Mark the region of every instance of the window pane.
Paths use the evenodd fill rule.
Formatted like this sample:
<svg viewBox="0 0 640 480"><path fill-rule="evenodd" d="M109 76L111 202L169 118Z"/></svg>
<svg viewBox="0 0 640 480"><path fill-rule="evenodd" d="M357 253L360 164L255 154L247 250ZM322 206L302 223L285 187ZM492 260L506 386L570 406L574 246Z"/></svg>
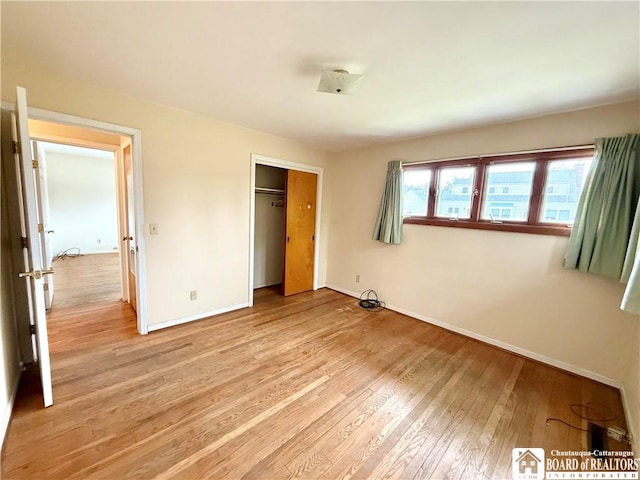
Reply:
<svg viewBox="0 0 640 480"><path fill-rule="evenodd" d="M403 216L427 216L428 197L431 179L431 170L418 170L412 169L410 170L405 170L403 175L404 181L404 198L403 205L404 207Z"/></svg>
<svg viewBox="0 0 640 480"><path fill-rule="evenodd" d="M502 220L519 221L527 221L529 212L530 202L535 166L535 162L518 162L516 163L505 163L489 165L487 169L487 193L483 200L483 206L480 219L498 221Z"/></svg>
<svg viewBox="0 0 640 480"><path fill-rule="evenodd" d="M473 189L476 167L453 167L440 169L438 183L438 190L435 216L449 218L459 218L463 219L470 218L471 203L472 197L471 192Z"/></svg>
<svg viewBox="0 0 640 480"><path fill-rule="evenodd" d="M558 219L560 221L569 221L571 217L571 213L570 210L559 210Z"/></svg>
<svg viewBox="0 0 640 480"><path fill-rule="evenodd" d="M552 161L548 163L546 184L544 189L546 193L543 198L542 213L542 221L551 223L572 224L574 220L579 199L588 172L592 161L592 157ZM546 213L552 212L553 216Z"/></svg>
<svg viewBox="0 0 640 480"><path fill-rule="evenodd" d="M557 210L550 209L546 209L545 212L544 217L545 221L555 221L557 218Z"/></svg>

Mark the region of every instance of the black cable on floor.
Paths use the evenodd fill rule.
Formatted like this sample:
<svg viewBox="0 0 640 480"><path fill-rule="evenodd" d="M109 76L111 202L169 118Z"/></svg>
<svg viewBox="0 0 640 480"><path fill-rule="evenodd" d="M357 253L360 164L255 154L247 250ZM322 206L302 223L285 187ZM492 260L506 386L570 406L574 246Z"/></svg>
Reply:
<svg viewBox="0 0 640 480"><path fill-rule="evenodd" d="M80 252L80 248L76 247L72 247L57 253L53 258L54 262L56 260L69 258L73 258L77 257L82 256Z"/></svg>
<svg viewBox="0 0 640 480"><path fill-rule="evenodd" d="M361 295L359 301L359 305L363 308L372 311L377 311L381 310L385 307L385 303L379 299L375 291L370 289L364 291Z"/></svg>

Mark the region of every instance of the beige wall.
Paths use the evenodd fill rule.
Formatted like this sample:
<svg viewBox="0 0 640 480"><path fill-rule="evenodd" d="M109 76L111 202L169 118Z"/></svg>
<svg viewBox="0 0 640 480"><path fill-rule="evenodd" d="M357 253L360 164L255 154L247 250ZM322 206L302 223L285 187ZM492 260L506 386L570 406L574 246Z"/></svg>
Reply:
<svg viewBox="0 0 640 480"><path fill-rule="evenodd" d="M425 319L431 319L517 349L604 380L624 381L628 396L636 407L639 392L637 365L629 372L631 358L637 359L638 318L618 310L624 288L615 281L562 269L562 263L568 238L560 237L415 225L404 226L404 242L398 246L384 245L371 239L389 160L413 161L591 143L598 136L617 135L639 130L639 104L633 102L423 138L336 154L331 170L332 203L327 284L356 293L372 287L387 303ZM362 276L359 284L355 282L355 274ZM633 412L637 425L638 409Z"/></svg>
<svg viewBox="0 0 640 480"><path fill-rule="evenodd" d="M326 154L283 139L213 120L205 117L139 100L47 72L14 64L3 58L2 73L2 100L13 101L16 84L27 88L29 105L41 108L136 128L142 131L145 232L147 255L149 325L180 319L248 302L249 254L250 163L252 153L318 166L326 167ZM325 284L328 216L328 201L323 207L320 246L319 285ZM148 236L148 223L158 223L159 235ZM198 301L189 301L189 290L198 290Z"/></svg>

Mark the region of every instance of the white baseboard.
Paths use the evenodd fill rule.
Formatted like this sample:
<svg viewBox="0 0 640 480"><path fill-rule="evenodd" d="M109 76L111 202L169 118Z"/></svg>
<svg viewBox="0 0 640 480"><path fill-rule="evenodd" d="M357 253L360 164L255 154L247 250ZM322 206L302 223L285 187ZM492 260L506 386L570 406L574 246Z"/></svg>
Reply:
<svg viewBox="0 0 640 480"><path fill-rule="evenodd" d="M9 400L4 412L0 421L0 452L3 446L6 435L11 418L13 406L18 390L23 370L21 368L14 382L9 393Z"/></svg>
<svg viewBox="0 0 640 480"><path fill-rule="evenodd" d="M148 325L148 331L150 332L198 320L245 308L249 306L247 302L239 304L225 307L211 311L171 320L160 323Z"/></svg>
<svg viewBox="0 0 640 480"><path fill-rule="evenodd" d="M419 320L441 327L445 329L480 341L523 356L599 382L616 388L620 388L621 384L620 380L613 379L568 363L563 362L498 340L479 334L475 332L427 317L394 305L386 304L386 308ZM360 298L360 294L332 285L327 285L328 288L336 291L356 298Z"/></svg>
<svg viewBox="0 0 640 480"><path fill-rule="evenodd" d="M116 249L110 249L106 250L81 250L79 254L80 256L88 255L109 254L118 253L120 252ZM68 257L73 259L73 256Z"/></svg>
<svg viewBox="0 0 640 480"><path fill-rule="evenodd" d="M638 432L636 433L634 420L638 420L635 418L630 418L629 412L633 411L637 412L637 408L632 410L632 405L630 405L628 395L627 395L624 383L619 388L621 395L627 428L632 437L632 443L631 448L638 456L638 451L632 447L635 445L640 445L640 443L637 436Z"/></svg>

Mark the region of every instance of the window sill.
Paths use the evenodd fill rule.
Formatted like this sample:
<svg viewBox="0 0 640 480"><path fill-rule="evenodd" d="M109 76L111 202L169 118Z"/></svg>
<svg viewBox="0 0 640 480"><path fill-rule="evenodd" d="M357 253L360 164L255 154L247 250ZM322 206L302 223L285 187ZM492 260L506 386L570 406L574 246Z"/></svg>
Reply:
<svg viewBox="0 0 640 480"><path fill-rule="evenodd" d="M413 224L438 226L464 228L486 230L492 230L543 235L564 236L569 236L571 232L571 228L566 226L554 225L532 225L509 222L500 223L482 222L476 222L465 220L456 220L440 219L421 217L406 217L402 220L404 224Z"/></svg>

